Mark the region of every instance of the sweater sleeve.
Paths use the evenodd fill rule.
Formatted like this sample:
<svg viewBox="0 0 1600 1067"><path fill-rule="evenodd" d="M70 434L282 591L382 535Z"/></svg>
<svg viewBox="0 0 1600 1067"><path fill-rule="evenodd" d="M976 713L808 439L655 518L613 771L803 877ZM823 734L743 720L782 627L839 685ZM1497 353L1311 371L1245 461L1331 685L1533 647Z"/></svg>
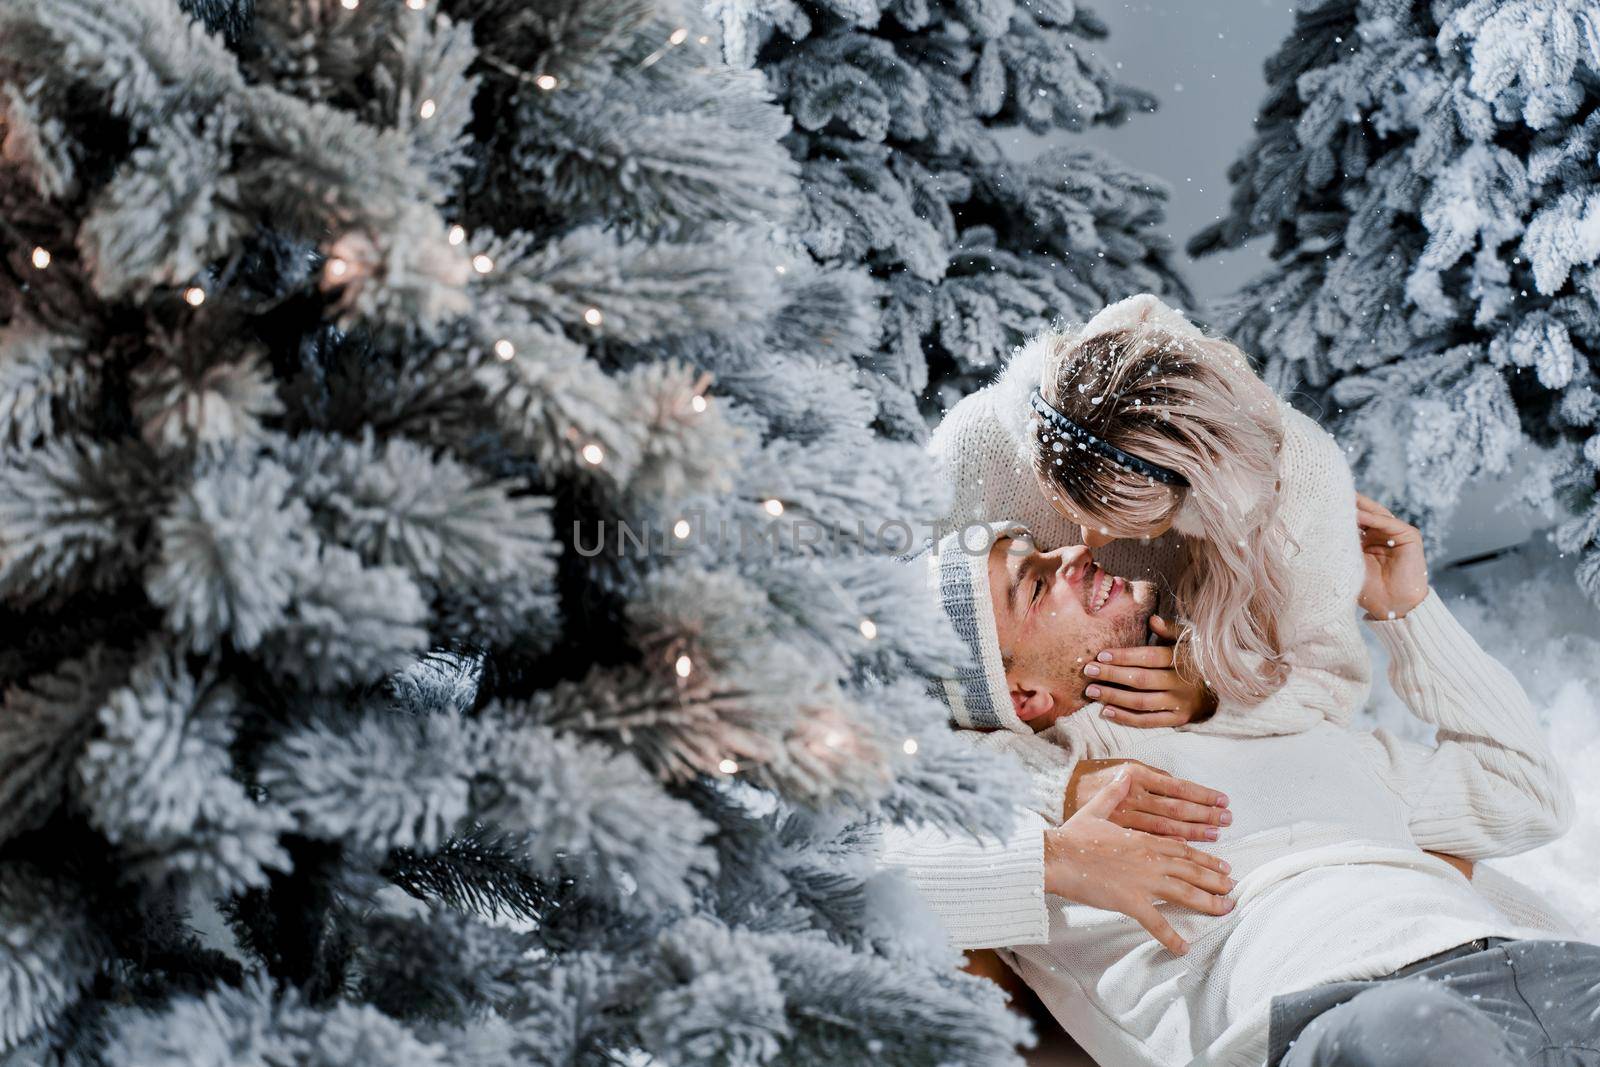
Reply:
<svg viewBox="0 0 1600 1067"><path fill-rule="evenodd" d="M1028 796L1022 800L1028 808L1040 815L1051 825L1059 824L1063 818L1066 790L1079 755L1061 744L1053 743L1038 735L1025 735L1007 730L958 730L957 735L975 747L1008 753L1016 757L1028 774L1030 782ZM1070 744L1070 738L1062 738Z"/></svg>
<svg viewBox="0 0 1600 1067"><path fill-rule="evenodd" d="M1044 831L1062 822L1066 787L1077 759L1073 753L1040 737L1005 730L985 731L962 729L955 735L975 747L1012 753L1029 774L1030 790L1017 806L1017 819L1012 834L999 842L953 836L933 827L895 828L886 833L884 862L902 870L937 914L956 948L993 948L1046 942L1048 925L1044 891Z"/></svg>
<svg viewBox="0 0 1600 1067"><path fill-rule="evenodd" d="M940 919L954 947L962 950L1045 943L1048 939L1048 919L1044 889L1044 820L1036 813L1019 805L1012 833L1000 841L952 835L934 826L892 827L885 831L882 864L901 870Z"/></svg>
<svg viewBox="0 0 1600 1067"><path fill-rule="evenodd" d="M1512 673L1484 652L1451 614L1434 591L1402 619L1369 623L1391 657L1389 676L1396 691L1416 717L1438 728L1434 747L1400 739L1379 728L1366 739L1379 773L1403 798L1413 838L1421 848L1476 859L1525 851L1558 837L1571 823L1575 803L1571 788L1547 743L1528 698Z"/></svg>
<svg viewBox="0 0 1600 1067"><path fill-rule="evenodd" d="M1337 442L1305 416L1290 409L1285 412L1287 426L1284 467L1283 518L1294 541L1289 550L1290 590L1284 613L1278 622L1290 669L1283 686L1253 706L1222 701L1212 719L1202 726L1206 732L1250 736L1298 732L1326 721L1344 728L1367 700L1371 679L1370 657L1360 631L1357 602L1365 571L1356 521L1354 478Z"/></svg>

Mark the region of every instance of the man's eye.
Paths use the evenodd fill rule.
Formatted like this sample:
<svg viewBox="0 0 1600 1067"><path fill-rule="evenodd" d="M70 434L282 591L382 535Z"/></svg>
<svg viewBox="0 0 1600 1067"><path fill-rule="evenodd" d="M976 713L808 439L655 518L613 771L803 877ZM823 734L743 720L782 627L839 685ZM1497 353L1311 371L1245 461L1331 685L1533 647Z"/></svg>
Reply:
<svg viewBox="0 0 1600 1067"><path fill-rule="evenodd" d="M1041 595L1043 590L1043 581L1036 578L1034 581L1033 591L1030 597L1030 605L1037 602Z"/></svg>

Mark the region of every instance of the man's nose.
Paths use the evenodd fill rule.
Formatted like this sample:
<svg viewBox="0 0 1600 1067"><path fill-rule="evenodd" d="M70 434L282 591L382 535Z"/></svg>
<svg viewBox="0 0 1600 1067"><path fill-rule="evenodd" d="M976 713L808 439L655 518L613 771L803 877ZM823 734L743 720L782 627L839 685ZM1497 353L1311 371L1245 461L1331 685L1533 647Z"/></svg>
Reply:
<svg viewBox="0 0 1600 1067"><path fill-rule="evenodd" d="M1058 569L1076 568L1086 566L1092 561L1092 554L1088 546L1082 545L1064 546L1058 549L1053 553L1057 558Z"/></svg>

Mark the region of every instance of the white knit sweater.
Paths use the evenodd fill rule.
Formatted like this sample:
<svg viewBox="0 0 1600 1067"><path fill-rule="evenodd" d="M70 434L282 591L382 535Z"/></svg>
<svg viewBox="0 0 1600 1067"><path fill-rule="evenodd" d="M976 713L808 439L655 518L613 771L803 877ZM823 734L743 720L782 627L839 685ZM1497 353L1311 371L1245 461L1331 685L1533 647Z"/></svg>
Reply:
<svg viewBox="0 0 1600 1067"><path fill-rule="evenodd" d="M1043 831L1047 818L1029 813L1009 841L984 846L923 829L891 840L884 860L903 868L944 921L958 947L1010 947L1003 953L1076 1040L1104 1065L1259 1064L1264 1056L1271 996L1335 980L1377 976L1452 946L1483 936L1538 937L1571 931L1534 897L1491 871L1470 883L1423 848L1477 859L1527 850L1562 833L1572 817L1572 793L1547 746L1528 700L1512 674L1482 651L1433 593L1404 619L1371 624L1391 656L1390 679L1413 713L1439 729L1434 748L1404 741L1381 730L1360 734L1322 722L1295 733L1251 737L1210 735L1191 728L1142 730L1118 726L1085 709L1039 735L1091 757L1133 758L1227 792L1235 820L1212 850L1232 864L1236 908L1221 918L1164 905L1160 909L1192 947L1184 957L1172 956L1128 918L1043 893Z"/></svg>
<svg viewBox="0 0 1600 1067"><path fill-rule="evenodd" d="M1352 473L1335 440L1310 419L1282 402L1285 435L1280 474L1280 504L1284 521L1298 549L1291 548L1288 605L1278 624L1291 669L1284 687L1252 707L1223 702L1204 727L1210 733L1244 735L1295 732L1324 719L1343 726L1362 705L1370 687L1370 662L1360 636L1355 605L1365 571L1358 537ZM1045 358L1045 345L1033 342L1023 347L992 384L962 399L942 420L929 445L950 485L952 507L937 536L968 523L1013 520L1029 526L1041 548L1082 543L1081 530L1056 512L1040 491L1032 469L1028 443L1029 393L1039 381ZM1158 580L1170 589L1181 559L1176 533L1146 543L1118 541L1097 550L1095 559L1114 574ZM1020 733L1032 732L1018 722L1011 728Z"/></svg>

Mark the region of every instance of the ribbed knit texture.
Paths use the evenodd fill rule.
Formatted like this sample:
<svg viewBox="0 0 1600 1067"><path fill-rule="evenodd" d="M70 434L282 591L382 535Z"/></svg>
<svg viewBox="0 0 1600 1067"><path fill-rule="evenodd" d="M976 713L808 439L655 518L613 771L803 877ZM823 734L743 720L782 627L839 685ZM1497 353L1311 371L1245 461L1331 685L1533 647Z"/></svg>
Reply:
<svg viewBox="0 0 1600 1067"><path fill-rule="evenodd" d="M1426 600L1402 620L1370 623L1391 658L1389 677L1396 692L1421 720L1438 726L1438 749L1424 751L1379 729L1368 736L1374 759L1408 806L1412 833L1421 847L1474 859L1526 850L1544 838L1553 813L1568 826L1576 803L1567 782L1555 766L1528 698L1511 671L1483 652L1432 591ZM1479 714L1463 716L1461 709L1482 708ZM1459 817L1465 810L1475 815L1467 821Z"/></svg>
<svg viewBox="0 0 1600 1067"><path fill-rule="evenodd" d="M1211 851L1228 860L1238 881L1235 911L1219 919L1162 904L1161 910L1192 946L1188 955L1174 958L1125 917L1047 897L1048 943L1012 942L1008 957L1059 1020L1090 1053L1106 1064L1257 1064L1264 1053L1270 998L1277 994L1345 978L1373 977L1479 936L1546 937L1568 932L1502 875L1489 871L1484 883L1511 913L1501 912L1446 863L1421 853L1422 847L1476 858L1520 852L1556 837L1572 820L1573 795L1514 676L1487 656L1432 593L1404 619L1372 624L1391 654L1390 680L1418 717L1439 728L1436 747L1404 741L1379 730L1365 735L1322 723L1294 734L1228 738L1186 729L1135 729L1079 712L1033 739L999 733L971 736L975 744L1012 749L1025 742L1058 740L1089 758L1133 758L1228 793L1235 820ZM960 922L964 946L981 944L985 934L1027 928L1026 918L1012 914L989 930L973 913L990 899L987 882L967 901L947 900L940 913ZM1030 814L1007 847L1018 856L1033 854L1022 830L1045 820ZM961 858L977 867L1006 861L1006 849ZM913 878L940 878L924 868Z"/></svg>
<svg viewBox="0 0 1600 1067"><path fill-rule="evenodd" d="M882 863L902 869L938 915L954 947L962 949L1040 943L1047 938L1048 918L1045 907L1042 820L1023 810L1010 837L996 842L949 834L935 827L893 828L885 834Z"/></svg>
<svg viewBox="0 0 1600 1067"><path fill-rule="evenodd" d="M999 646L989 580L989 549L1001 538L1026 532L1024 527L1005 522L964 527L944 535L928 555L928 582L955 630L968 648L969 661L957 665L955 676L939 679L936 689L952 721L959 727L984 730L1002 728L1021 734L1032 734L1017 715L1011 700Z"/></svg>

